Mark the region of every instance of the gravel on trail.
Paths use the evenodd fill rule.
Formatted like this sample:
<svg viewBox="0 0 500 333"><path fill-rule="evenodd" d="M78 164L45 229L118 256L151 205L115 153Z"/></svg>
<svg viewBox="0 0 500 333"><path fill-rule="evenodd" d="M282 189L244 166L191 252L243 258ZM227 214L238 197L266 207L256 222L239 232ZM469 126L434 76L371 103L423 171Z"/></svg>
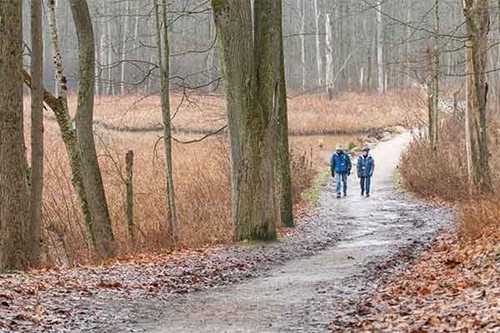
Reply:
<svg viewBox="0 0 500 333"><path fill-rule="evenodd" d="M322 190L317 208L304 217L290 233L279 241L270 244L256 243L229 245L137 259L133 261L98 267L87 267L65 270L0 276L0 332L277 332L329 332L339 328L335 320L359 299L372 293L383 276L394 274L424 246L428 244L440 229L447 226L452 215L443 209L416 202L395 191L393 175L401 153L411 139L410 134L403 134L378 145L372 152L377 164L373 181L373 192L370 198L360 197L356 177L351 175L349 194L346 198L336 199L332 179Z"/></svg>

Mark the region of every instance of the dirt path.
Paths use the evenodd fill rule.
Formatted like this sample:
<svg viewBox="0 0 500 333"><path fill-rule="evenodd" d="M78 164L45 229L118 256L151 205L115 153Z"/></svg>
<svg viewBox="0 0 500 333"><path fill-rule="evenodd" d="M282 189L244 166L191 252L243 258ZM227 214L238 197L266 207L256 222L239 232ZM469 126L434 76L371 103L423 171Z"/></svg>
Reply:
<svg viewBox="0 0 500 333"><path fill-rule="evenodd" d="M373 152L377 165L374 181L374 190L371 198L361 198L356 178L351 176L349 196L344 199L336 199L332 180L323 188L317 209L301 219L297 226L278 242L255 244L231 244L197 250L150 256L108 265L4 275L0 276L0 332L193 332L327 332L333 329L344 331L344 317L360 312L359 300L372 293L381 278L394 275L423 245L428 244L436 231L450 221L450 217L445 211L408 200L393 190L393 173L401 152L410 140L410 135L402 135L380 144Z"/></svg>
<svg viewBox="0 0 500 333"><path fill-rule="evenodd" d="M320 203L315 216L326 221L331 228L341 230L341 240L333 246L311 256L292 260L270 270L263 276L238 284L196 293L169 296L162 306L162 313L154 320L146 320L138 325L141 331L152 332L327 332L335 328L334 315L338 316L341 308L373 290L381 274L387 273L387 268L405 260L400 257L412 253L421 245L427 243L434 233L448 220L446 213L408 201L393 190L393 172L397 165L401 152L411 139L406 133L380 145L372 152L378 164L373 180L374 190L371 198L360 198L356 177L351 177L349 196L339 200L335 198L334 185L331 180L321 194Z"/></svg>

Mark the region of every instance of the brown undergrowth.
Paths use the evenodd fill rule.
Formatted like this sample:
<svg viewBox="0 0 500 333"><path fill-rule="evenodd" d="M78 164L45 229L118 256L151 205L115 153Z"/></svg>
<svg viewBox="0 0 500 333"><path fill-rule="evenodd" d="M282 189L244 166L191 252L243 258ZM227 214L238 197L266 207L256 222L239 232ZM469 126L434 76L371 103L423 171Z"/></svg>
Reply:
<svg viewBox="0 0 500 333"><path fill-rule="evenodd" d="M154 96L121 96L117 97L104 97L96 99L95 119L99 122L95 127L98 154L105 187L118 254L124 256L135 253L172 249L173 244L167 232L163 149L160 132L152 131L111 130L99 125L103 123L119 128L147 128L161 124L161 115L158 98ZM230 173L226 135L219 135L191 144L174 143L173 149L174 177L181 241L176 247L189 248L231 242L232 230L230 208ZM46 166L45 173L43 237L45 264L51 266L84 264L92 261L92 255L85 240L85 233L72 187L66 153L56 124L47 110L45 125L45 156ZM319 132L341 129L347 132L357 132L379 127L407 124L410 118L403 111L403 103L397 99L397 92L392 92L384 97L373 94L349 93L333 101L328 101L318 95L302 95L290 99L290 130ZM363 133L354 135L324 136L295 136L290 139L293 191L294 203L297 209L301 207L301 193L308 188L317 171L325 167L325 158L338 142L347 145L359 145L363 140ZM207 130L219 129L225 122L223 96L213 96L172 94L172 104L175 115L173 122L174 127ZM131 241L126 224L125 211L125 155L128 150L134 151L134 206L135 242ZM177 133L175 138L184 141L198 139L203 135ZM75 96L70 96L70 109L74 110ZM29 98L25 98L25 109L29 110ZM26 117L26 129L29 130L29 117Z"/></svg>

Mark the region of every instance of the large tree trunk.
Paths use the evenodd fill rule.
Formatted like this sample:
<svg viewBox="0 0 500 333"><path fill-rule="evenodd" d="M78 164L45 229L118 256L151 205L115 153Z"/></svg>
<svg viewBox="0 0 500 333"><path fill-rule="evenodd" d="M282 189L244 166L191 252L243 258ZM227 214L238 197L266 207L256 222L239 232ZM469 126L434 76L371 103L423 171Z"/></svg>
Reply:
<svg viewBox="0 0 500 333"><path fill-rule="evenodd" d="M464 13L466 21L467 37L466 44L467 92L466 127L466 138L468 169L469 178L472 186L477 187L483 192L490 192L492 188L491 178L489 164L486 131L486 114L487 88L485 75L487 55L487 37L489 30L489 0L464 0Z"/></svg>
<svg viewBox="0 0 500 333"><path fill-rule="evenodd" d="M44 91L43 86L43 49L42 0L31 0L31 74L32 78L31 101L31 181L30 204L30 230L29 235L33 237L30 239L31 253L30 264L34 267L39 266L40 262L42 211L43 171L44 167L43 160L44 157L43 150L44 143L43 138L43 95Z"/></svg>
<svg viewBox="0 0 500 333"><path fill-rule="evenodd" d="M82 176L92 219L92 224L96 238L96 248L98 256L102 258L113 256L113 236L106 197L98 162L94 139L93 126L94 88L95 50L93 29L89 11L86 0L69 0L77 34L79 49L79 74L78 101L75 122L78 146L80 151Z"/></svg>
<svg viewBox="0 0 500 333"><path fill-rule="evenodd" d="M377 49L377 69L378 81L377 89L380 95L385 92L384 69L383 41L383 33L382 10L382 0L378 0L376 10L376 29L377 35L376 33Z"/></svg>
<svg viewBox="0 0 500 333"><path fill-rule="evenodd" d="M160 88L164 143L165 159L165 167L167 187L167 205L168 203L167 221L166 221L172 235L174 242L178 241L179 236L178 232L174 185L173 181L172 160L172 137L170 107L169 82L169 69L170 55L168 33L167 6L166 0L159 0L155 5L156 14L158 61L160 72Z"/></svg>
<svg viewBox="0 0 500 333"><path fill-rule="evenodd" d="M33 238L27 234L29 217L29 193L27 179L27 163L24 143L23 120L23 90L22 65L23 40L22 33L22 1L0 1L0 271L19 269L25 268L29 261L29 249L27 242Z"/></svg>
<svg viewBox="0 0 500 333"><path fill-rule="evenodd" d="M270 12L272 7L281 5L281 1L255 0L255 32L252 28L252 15L250 1L213 0L212 3L219 41L222 49L221 62L225 83L229 133L231 146L232 209L236 240L255 239L267 240L276 238L276 226L278 218L278 211L274 194L274 162L276 158L277 138L277 129L274 124L279 110L279 65L275 64L281 51L274 46L279 45L279 37L276 30L270 28L272 18Z"/></svg>

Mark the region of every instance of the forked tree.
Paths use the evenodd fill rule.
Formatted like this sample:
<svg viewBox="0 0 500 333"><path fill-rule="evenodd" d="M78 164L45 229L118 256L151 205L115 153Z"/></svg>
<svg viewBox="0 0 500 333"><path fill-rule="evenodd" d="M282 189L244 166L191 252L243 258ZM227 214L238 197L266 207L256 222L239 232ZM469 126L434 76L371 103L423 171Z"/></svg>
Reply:
<svg viewBox="0 0 500 333"><path fill-rule="evenodd" d="M232 212L236 240L255 239L268 240L276 238L276 226L279 221L279 204L275 194L276 186L276 164L278 146L284 149L285 145L279 143L279 133L280 113L287 109L281 106L285 99L281 24L281 1L256 0L252 6L251 1L212 0L212 5L221 50L221 65L225 82L228 123L231 151ZM281 124L285 125L282 117Z"/></svg>

